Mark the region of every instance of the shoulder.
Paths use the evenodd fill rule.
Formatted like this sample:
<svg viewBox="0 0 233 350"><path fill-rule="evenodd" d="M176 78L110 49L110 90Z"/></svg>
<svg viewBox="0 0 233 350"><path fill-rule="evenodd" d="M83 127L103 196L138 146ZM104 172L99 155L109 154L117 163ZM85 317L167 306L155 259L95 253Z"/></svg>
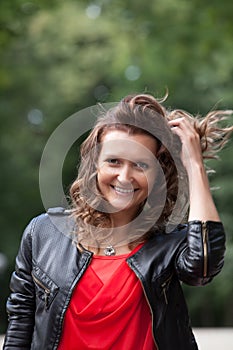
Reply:
<svg viewBox="0 0 233 350"><path fill-rule="evenodd" d="M45 212L33 218L29 223L25 230L24 235L28 236L32 239L40 238L40 239L52 237L57 236L59 233L69 237L70 239L70 235L74 230L75 222L72 216L72 211L61 207L53 207L55 208L50 208Z"/></svg>
<svg viewBox="0 0 233 350"><path fill-rule="evenodd" d="M156 259L160 262L161 256L169 256L169 259L173 257L176 253L180 246L186 241L187 237L187 224L180 224L172 231L168 233L160 232L155 232L155 235L148 240L143 246L134 256L139 257L142 259L144 258L146 262L151 258L152 260Z"/></svg>
<svg viewBox="0 0 233 350"><path fill-rule="evenodd" d="M164 230L155 230L150 240L151 244L153 242L156 244L158 244L158 242L171 242L173 241L174 243L182 241L185 239L186 239L188 230L188 224L186 223L184 224L180 224L178 225L172 230L168 232L167 232Z"/></svg>

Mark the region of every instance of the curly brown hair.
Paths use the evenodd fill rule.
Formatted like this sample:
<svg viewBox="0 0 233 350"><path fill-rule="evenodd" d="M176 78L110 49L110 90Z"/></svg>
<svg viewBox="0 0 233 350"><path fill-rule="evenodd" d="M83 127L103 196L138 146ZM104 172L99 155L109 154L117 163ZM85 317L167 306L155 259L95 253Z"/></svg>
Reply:
<svg viewBox="0 0 233 350"><path fill-rule="evenodd" d="M181 145L179 137L173 133L167 122L180 117L189 118L200 137L203 158L216 158L219 150L226 144L233 127L221 127L221 121L227 118L233 112L228 110L224 111L212 111L204 117L194 116L183 110L168 110L162 104L164 100L159 100L148 94L128 95L114 107L106 111L102 112L90 134L81 146L81 160L77 177L70 189L70 195L72 200L73 214L77 223L79 243L85 237L91 241L97 243L96 229L111 228L111 222L110 215L104 211L103 198L98 188L97 181L97 162L103 137L110 129L125 131L130 135L145 134L152 136L158 142L158 152L156 156L164 175L156 181L147 201L143 203L138 214L142 215L137 226L137 232L144 232L135 239L137 243L148 239L159 230L165 231L169 223L175 226L183 220L188 211L188 181L186 172L180 157ZM163 197L165 192L165 200Z"/></svg>

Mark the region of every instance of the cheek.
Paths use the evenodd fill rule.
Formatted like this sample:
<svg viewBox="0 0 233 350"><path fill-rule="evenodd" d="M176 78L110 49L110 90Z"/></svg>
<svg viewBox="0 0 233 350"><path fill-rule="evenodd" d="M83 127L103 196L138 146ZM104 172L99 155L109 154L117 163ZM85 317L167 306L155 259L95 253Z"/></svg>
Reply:
<svg viewBox="0 0 233 350"><path fill-rule="evenodd" d="M148 191L150 193L154 185L156 180L156 176L155 172L153 172L149 174L148 175L146 179L147 183Z"/></svg>
<svg viewBox="0 0 233 350"><path fill-rule="evenodd" d="M102 168L101 166L101 168L97 170L97 183L100 187L101 186L105 184L107 184L111 181L113 174L109 169L105 169L107 168L103 166Z"/></svg>

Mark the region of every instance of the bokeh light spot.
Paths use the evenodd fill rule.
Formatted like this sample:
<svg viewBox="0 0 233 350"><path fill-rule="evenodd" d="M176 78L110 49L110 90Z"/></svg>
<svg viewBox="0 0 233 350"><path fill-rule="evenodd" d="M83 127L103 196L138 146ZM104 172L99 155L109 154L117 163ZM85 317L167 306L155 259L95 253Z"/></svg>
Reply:
<svg viewBox="0 0 233 350"><path fill-rule="evenodd" d="M127 67L125 71L125 75L128 80L133 81L138 80L141 75L141 70L138 66L134 65L131 65Z"/></svg>

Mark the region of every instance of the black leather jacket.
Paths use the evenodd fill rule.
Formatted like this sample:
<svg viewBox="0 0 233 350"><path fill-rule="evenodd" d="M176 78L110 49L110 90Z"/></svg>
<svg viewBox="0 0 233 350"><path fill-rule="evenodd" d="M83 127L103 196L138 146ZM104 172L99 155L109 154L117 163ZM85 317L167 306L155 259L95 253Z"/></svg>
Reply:
<svg viewBox="0 0 233 350"><path fill-rule="evenodd" d="M92 253L86 250L79 251L69 235L73 226L71 219L62 208L56 208L33 219L24 232L16 262L16 269L12 276L11 283L12 292L7 302L7 309L9 316L9 325L7 330L3 349L23 349L44 350L57 349L61 335L64 316L75 286L87 268L92 258ZM170 234L157 234L138 251L127 259L127 263L140 280L152 313L154 339L159 350L189 350L198 349L191 328L187 309L180 283L180 281L196 286L208 283L222 269L225 246L225 237L222 223L208 221L205 225L198 221L193 221L186 225L181 225Z"/></svg>

